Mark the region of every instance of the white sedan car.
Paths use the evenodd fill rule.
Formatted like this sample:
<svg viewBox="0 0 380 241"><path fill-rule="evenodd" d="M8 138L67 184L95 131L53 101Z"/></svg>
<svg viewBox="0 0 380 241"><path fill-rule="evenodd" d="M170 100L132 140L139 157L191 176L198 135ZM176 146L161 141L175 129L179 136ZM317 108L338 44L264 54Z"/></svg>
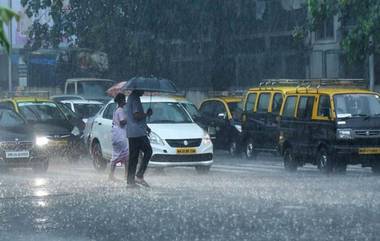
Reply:
<svg viewBox="0 0 380 241"><path fill-rule="evenodd" d="M147 121L148 125L152 131L149 137L153 151L152 157L149 163L150 168L151 167L193 166L199 173L207 173L213 162L213 146L208 133L196 124L181 104L175 98L158 96L143 96L141 99L144 109L152 108L153 114ZM93 159L94 167L98 170L104 170L112 155L111 133L113 113L117 105L111 100L94 118L89 138L90 149Z"/></svg>
<svg viewBox="0 0 380 241"><path fill-rule="evenodd" d="M89 100L62 100L64 101L60 101L74 112L81 116L84 122L86 123L88 119L95 115L102 107L103 103L97 101Z"/></svg>

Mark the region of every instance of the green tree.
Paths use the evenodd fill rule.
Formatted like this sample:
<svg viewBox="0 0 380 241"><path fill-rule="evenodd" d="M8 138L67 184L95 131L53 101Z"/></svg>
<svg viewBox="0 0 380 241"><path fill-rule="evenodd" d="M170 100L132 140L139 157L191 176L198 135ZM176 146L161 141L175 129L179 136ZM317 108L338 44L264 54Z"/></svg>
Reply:
<svg viewBox="0 0 380 241"><path fill-rule="evenodd" d="M362 61L369 55L375 53L380 53L380 1L376 0L309 0L308 3L309 9L311 16L309 29L314 31L319 28L326 19L331 16L337 16L341 24L341 29L342 38L341 45L345 52L348 58L351 62Z"/></svg>
<svg viewBox="0 0 380 241"><path fill-rule="evenodd" d="M7 8L3 7L0 6L0 46L6 47L5 48L7 52L9 52L10 46L10 44L8 40L4 31L4 24L9 24L10 20L11 22L13 18L17 18L15 19L19 20L19 16L14 12L11 10Z"/></svg>

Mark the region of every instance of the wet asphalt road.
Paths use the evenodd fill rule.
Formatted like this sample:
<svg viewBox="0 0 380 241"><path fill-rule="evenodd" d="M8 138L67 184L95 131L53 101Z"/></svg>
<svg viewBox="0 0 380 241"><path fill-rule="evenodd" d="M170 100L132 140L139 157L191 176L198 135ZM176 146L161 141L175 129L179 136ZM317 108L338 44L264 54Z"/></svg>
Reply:
<svg viewBox="0 0 380 241"><path fill-rule="evenodd" d="M208 175L198 175L193 168L171 168L160 172L150 169L145 178L152 186L151 188L127 189L124 181L108 182L106 174L99 174L93 170L90 162L85 160L77 164L71 165L53 163L47 174L39 175L27 169L14 170L6 174L0 174L0 240L169 240L313 240L380 240L380 177L372 175L370 169L362 169L358 167L350 167L346 175L326 176L319 173L315 167L309 166L302 168L296 173L288 173L283 170L280 160L265 156L254 162L227 157L220 152L215 159L215 164ZM119 168L116 175L122 179L124 169Z"/></svg>

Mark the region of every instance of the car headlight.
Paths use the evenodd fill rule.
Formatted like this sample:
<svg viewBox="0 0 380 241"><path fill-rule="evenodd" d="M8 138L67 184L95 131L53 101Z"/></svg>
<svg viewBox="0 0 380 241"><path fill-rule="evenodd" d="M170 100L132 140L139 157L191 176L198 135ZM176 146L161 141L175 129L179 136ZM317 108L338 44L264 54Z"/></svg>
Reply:
<svg viewBox="0 0 380 241"><path fill-rule="evenodd" d="M149 136L149 139L151 144L164 145L164 143L162 139L155 133L153 132L151 132Z"/></svg>
<svg viewBox="0 0 380 241"><path fill-rule="evenodd" d="M337 138L340 139L353 139L353 134L351 129L337 129Z"/></svg>
<svg viewBox="0 0 380 241"><path fill-rule="evenodd" d="M72 135L76 136L80 135L80 131L78 127L74 127L72 131L71 132Z"/></svg>
<svg viewBox="0 0 380 241"><path fill-rule="evenodd" d="M36 137L36 145L40 147L44 146L48 144L49 140L47 137Z"/></svg>
<svg viewBox="0 0 380 241"><path fill-rule="evenodd" d="M237 128L235 129L239 131L237 132L242 132L242 126L240 125L236 125L238 124L234 125L234 127Z"/></svg>
<svg viewBox="0 0 380 241"><path fill-rule="evenodd" d="M210 145L211 143L211 139L209 134L208 133L204 133L204 135L202 141L203 145Z"/></svg>

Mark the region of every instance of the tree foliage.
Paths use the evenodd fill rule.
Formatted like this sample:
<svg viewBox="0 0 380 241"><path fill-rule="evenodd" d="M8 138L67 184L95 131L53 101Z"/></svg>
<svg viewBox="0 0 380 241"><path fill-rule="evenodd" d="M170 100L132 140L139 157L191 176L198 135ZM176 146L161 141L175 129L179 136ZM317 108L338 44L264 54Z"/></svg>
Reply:
<svg viewBox="0 0 380 241"><path fill-rule="evenodd" d="M316 30L328 16L337 16L341 24L341 29L340 29L342 37L341 44L351 62L358 61L363 61L369 54L380 53L380 1L376 0L309 0L309 9L311 16L311 30Z"/></svg>
<svg viewBox="0 0 380 241"><path fill-rule="evenodd" d="M9 52L10 46L9 42L6 36L4 29L4 23L7 24L14 18L19 19L19 17L16 13L9 9L8 8L0 7L0 46L6 47L5 48L7 52Z"/></svg>

